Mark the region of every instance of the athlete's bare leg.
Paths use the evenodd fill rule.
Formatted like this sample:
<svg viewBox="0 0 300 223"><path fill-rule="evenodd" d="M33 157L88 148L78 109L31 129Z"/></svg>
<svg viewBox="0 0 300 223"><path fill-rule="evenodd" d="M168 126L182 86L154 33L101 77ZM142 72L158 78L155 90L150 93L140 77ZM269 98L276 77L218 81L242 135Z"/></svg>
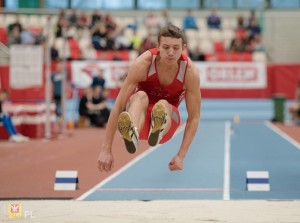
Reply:
<svg viewBox="0 0 300 223"><path fill-rule="evenodd" d="M118 118L118 129L124 140L125 145L128 152L131 153L135 153L138 147L139 131L142 129L146 115L149 99L148 101L148 97L145 92L140 91L136 93L130 98L128 111L124 112L121 113Z"/></svg>
<svg viewBox="0 0 300 223"><path fill-rule="evenodd" d="M143 128L145 119L146 117L149 101L148 97L145 92L141 91L137 91L133 96L131 96L129 103L129 107L127 110L131 117L132 121L134 125L138 130L139 131Z"/></svg>

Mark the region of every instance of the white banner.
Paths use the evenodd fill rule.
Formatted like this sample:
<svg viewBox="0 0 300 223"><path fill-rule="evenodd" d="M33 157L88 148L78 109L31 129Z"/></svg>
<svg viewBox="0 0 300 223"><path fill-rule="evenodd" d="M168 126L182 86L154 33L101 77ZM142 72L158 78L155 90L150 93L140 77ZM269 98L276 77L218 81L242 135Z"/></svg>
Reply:
<svg viewBox="0 0 300 223"><path fill-rule="evenodd" d="M266 66L264 63L246 62L195 62L196 66L199 70L201 82L201 88L204 89L258 89L267 87L266 72Z"/></svg>
<svg viewBox="0 0 300 223"><path fill-rule="evenodd" d="M43 82L43 51L41 46L37 45L32 46L30 45L12 45L10 48L10 74L9 83L11 88L19 88L17 89L32 87L42 86Z"/></svg>
<svg viewBox="0 0 300 223"><path fill-rule="evenodd" d="M124 79L128 72L129 62L109 61L73 61L71 66L72 68L72 81L75 86L79 88L85 88L91 85L93 77L98 75L101 72L103 72L103 76L106 81L106 88L119 88L123 82Z"/></svg>
<svg viewBox="0 0 300 223"><path fill-rule="evenodd" d="M266 65L263 63L237 62L231 63L233 62L196 62L195 64L199 71L201 82L201 89L255 89L264 88L267 86L266 73ZM79 88L84 88L91 85L93 76L95 76L102 70L106 83L106 88L119 88L123 82L124 78L127 74L130 63L129 62L109 61L72 61L72 81L75 86Z"/></svg>

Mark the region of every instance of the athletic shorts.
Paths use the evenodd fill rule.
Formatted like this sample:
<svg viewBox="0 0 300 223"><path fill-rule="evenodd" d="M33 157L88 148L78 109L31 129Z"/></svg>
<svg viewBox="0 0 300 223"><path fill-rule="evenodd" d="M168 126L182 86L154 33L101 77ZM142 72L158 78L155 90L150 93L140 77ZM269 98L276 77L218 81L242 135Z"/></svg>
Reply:
<svg viewBox="0 0 300 223"><path fill-rule="evenodd" d="M172 110L171 125L169 131L165 134L160 142L161 145L169 140L170 140L176 131L180 124L180 115L177 107L176 107L172 105ZM154 105L155 104L149 104L145 120L144 125L139 134L139 138L142 140L148 140L149 132L150 132L151 120L151 112Z"/></svg>

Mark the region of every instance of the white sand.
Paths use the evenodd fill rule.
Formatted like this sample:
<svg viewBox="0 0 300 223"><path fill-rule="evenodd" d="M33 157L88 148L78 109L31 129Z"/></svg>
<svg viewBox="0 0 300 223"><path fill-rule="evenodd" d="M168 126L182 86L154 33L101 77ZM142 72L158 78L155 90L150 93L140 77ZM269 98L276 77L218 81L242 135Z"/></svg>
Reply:
<svg viewBox="0 0 300 223"><path fill-rule="evenodd" d="M159 223L170 222L186 223L199 222L222 222L251 223L261 222L264 223L268 222L273 223L300 223L300 201L210 201L188 201L184 200L164 201L150 201L146 202L140 201L88 201L40 200L22 200L20 201L0 201L0 222L24 222L55 223L57 222L80 223L84 222L117 223L131 222L136 223L150 223L155 222ZM21 204L22 208L22 219L8 219L8 205L13 203ZM27 215L25 219L25 211Z"/></svg>

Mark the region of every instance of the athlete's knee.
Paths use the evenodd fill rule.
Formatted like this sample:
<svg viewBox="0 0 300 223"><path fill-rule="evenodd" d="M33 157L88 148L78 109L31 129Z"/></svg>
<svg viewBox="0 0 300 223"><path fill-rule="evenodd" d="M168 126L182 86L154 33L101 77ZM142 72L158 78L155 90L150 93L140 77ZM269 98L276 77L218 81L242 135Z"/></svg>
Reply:
<svg viewBox="0 0 300 223"><path fill-rule="evenodd" d="M162 103L167 109L168 113L171 113L172 109L172 105L166 100L164 99L159 100L157 103Z"/></svg>
<svg viewBox="0 0 300 223"><path fill-rule="evenodd" d="M162 103L167 106L168 104L169 106L169 102L168 101L164 99L160 99L157 103Z"/></svg>
<svg viewBox="0 0 300 223"><path fill-rule="evenodd" d="M149 103L149 99L147 94L143 91L139 91L135 93L134 100L136 100L140 102L143 102L148 104Z"/></svg>

